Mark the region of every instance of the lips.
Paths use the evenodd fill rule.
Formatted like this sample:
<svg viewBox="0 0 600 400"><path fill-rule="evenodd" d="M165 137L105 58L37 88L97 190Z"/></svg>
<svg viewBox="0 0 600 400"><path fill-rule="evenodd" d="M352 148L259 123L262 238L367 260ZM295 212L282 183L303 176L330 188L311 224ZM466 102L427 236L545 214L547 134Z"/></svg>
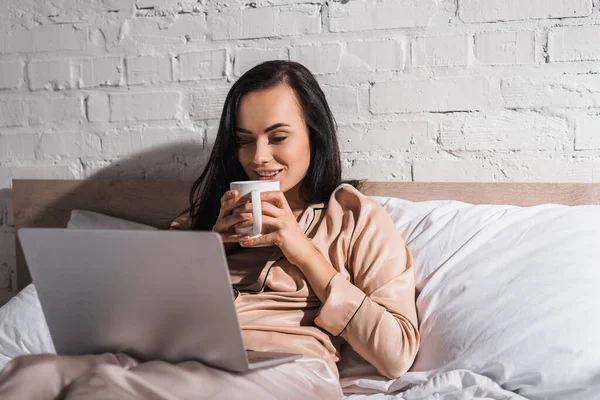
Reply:
<svg viewBox="0 0 600 400"><path fill-rule="evenodd" d="M261 180L269 180L274 178L277 177L282 170L273 170L269 171L254 171L258 176L260 181Z"/></svg>

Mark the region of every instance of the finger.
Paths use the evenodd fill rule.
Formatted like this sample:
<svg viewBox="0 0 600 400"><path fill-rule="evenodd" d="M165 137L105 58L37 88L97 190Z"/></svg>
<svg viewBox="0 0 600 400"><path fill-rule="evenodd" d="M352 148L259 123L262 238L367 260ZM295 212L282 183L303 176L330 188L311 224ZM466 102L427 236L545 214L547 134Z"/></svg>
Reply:
<svg viewBox="0 0 600 400"><path fill-rule="evenodd" d="M237 207L238 206L247 203L251 201L251 193L248 193L243 196L239 197L238 196L238 200L235 206Z"/></svg>
<svg viewBox="0 0 600 400"><path fill-rule="evenodd" d="M269 216L263 214L262 224L262 228L263 232L273 232L279 230L283 228L283 224L281 218ZM248 228L253 226L253 221L251 213L250 218L246 221L238 223L235 227L241 229Z"/></svg>
<svg viewBox="0 0 600 400"><path fill-rule="evenodd" d="M281 191L266 191L261 193L261 200L269 202L282 209L290 208L284 195Z"/></svg>
<svg viewBox="0 0 600 400"><path fill-rule="evenodd" d="M270 232L271 232L282 229L283 227L283 222L281 218L271 216L263 215L263 221L262 228L265 229L265 228Z"/></svg>
<svg viewBox="0 0 600 400"><path fill-rule="evenodd" d="M252 212L252 203L250 202L246 202L246 203L241 205L234 208L231 213L234 214L245 213Z"/></svg>
<svg viewBox="0 0 600 400"><path fill-rule="evenodd" d="M241 222L246 221L252 218L252 214L244 213L242 214L230 215L223 218L216 223L213 229L214 231L222 233L228 232L232 227Z"/></svg>
<svg viewBox="0 0 600 400"><path fill-rule="evenodd" d="M232 205L236 203L240 193L236 190L229 190L223 195L220 200L221 206L219 214L219 218L220 218L229 213L232 208Z"/></svg>
<svg viewBox="0 0 600 400"><path fill-rule="evenodd" d="M245 237L245 235L239 234L221 234L222 239L224 243L236 243L240 242L243 237Z"/></svg>
<svg viewBox="0 0 600 400"><path fill-rule="evenodd" d="M278 208L271 203L261 202L261 212L263 219L263 226L267 225L266 218L270 218L274 222L283 218L286 212ZM234 226L237 228L245 228L253 226L252 210L251 206L249 207L241 207L233 211L231 215L240 215L244 214L250 216L244 221Z"/></svg>
<svg viewBox="0 0 600 400"><path fill-rule="evenodd" d="M250 238L246 236L241 239L240 242L243 245L249 247L260 245L276 245L277 233L268 233L270 234L265 234L255 238Z"/></svg>
<svg viewBox="0 0 600 400"><path fill-rule="evenodd" d="M236 190L229 190L224 193L220 200L220 202L222 206L231 199L239 196L239 192Z"/></svg>
<svg viewBox="0 0 600 400"><path fill-rule="evenodd" d="M241 229L245 228L252 227L254 222L252 216L251 212L250 214L245 214L246 218L240 222L235 223L231 226L234 227L237 229Z"/></svg>
<svg viewBox="0 0 600 400"><path fill-rule="evenodd" d="M262 201L261 204L261 208L263 216L267 216L276 217L282 218L285 215L286 211L285 209L282 209L273 204L268 202Z"/></svg>

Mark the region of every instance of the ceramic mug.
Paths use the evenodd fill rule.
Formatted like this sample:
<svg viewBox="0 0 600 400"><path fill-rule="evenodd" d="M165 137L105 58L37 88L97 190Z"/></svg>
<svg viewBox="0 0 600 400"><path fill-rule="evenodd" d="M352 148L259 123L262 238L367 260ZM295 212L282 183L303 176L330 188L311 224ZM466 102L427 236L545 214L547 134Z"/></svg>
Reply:
<svg viewBox="0 0 600 400"><path fill-rule="evenodd" d="M247 181L230 182L230 190L238 190L240 197L250 196L252 206L253 226L245 228L235 228L237 234L252 236L252 238L262 236L262 220L261 193L271 191L280 191L280 182L275 180Z"/></svg>

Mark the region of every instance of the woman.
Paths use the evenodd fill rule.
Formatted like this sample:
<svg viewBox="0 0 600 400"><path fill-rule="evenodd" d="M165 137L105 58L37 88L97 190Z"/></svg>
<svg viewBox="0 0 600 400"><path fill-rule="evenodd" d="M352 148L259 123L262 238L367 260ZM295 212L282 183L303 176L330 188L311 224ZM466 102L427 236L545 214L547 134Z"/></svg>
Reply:
<svg viewBox="0 0 600 400"><path fill-rule="evenodd" d="M340 359L340 347L345 341L384 376L395 379L405 373L414 360L419 344L412 259L390 218L381 207L358 191L355 183L342 183L340 157L334 120L323 93L313 75L303 66L295 62L272 61L258 65L243 75L232 87L226 99L215 144L207 166L192 188L190 195L190 211L173 223L173 229L213 230L221 234L226 246L240 324L246 348L259 351L287 351L323 359L328 366L319 372L326 389L322 397L340 396L336 364ZM165 363L148 367L122 354L79 357L80 367L60 369L61 361L77 357L42 356L9 364L9 372L0 372L0 398L12 375L44 363L52 365L56 388L61 390L74 380L69 393L91 393L91 388L101 387L105 394L122 393L124 382L133 382L157 398L162 398L156 389L172 384L163 375L176 367ZM273 179L280 181L281 191L262 193L263 227L267 232L256 239L235 234L235 228L252 226L250 201L227 189L231 181ZM292 363L253 373L264 374L272 382L279 371L295 367L301 375L311 364ZM212 368L188 365L184 368L188 385ZM94 366L112 365L109 371ZM67 370L67 376L57 373ZM221 383L229 378L221 376Z"/></svg>

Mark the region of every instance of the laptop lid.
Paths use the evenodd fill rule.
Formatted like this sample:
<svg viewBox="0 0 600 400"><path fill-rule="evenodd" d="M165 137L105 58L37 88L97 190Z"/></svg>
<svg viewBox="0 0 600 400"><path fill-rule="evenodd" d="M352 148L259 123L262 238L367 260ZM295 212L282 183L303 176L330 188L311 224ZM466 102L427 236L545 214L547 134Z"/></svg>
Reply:
<svg viewBox="0 0 600 400"><path fill-rule="evenodd" d="M88 230L45 228L23 228L17 232L31 273L54 344L58 354L95 354L105 352L125 352L141 360L159 359L171 362L193 360L232 371L243 371L249 368L235 307L223 244L220 236L213 232L102 230Z"/></svg>

